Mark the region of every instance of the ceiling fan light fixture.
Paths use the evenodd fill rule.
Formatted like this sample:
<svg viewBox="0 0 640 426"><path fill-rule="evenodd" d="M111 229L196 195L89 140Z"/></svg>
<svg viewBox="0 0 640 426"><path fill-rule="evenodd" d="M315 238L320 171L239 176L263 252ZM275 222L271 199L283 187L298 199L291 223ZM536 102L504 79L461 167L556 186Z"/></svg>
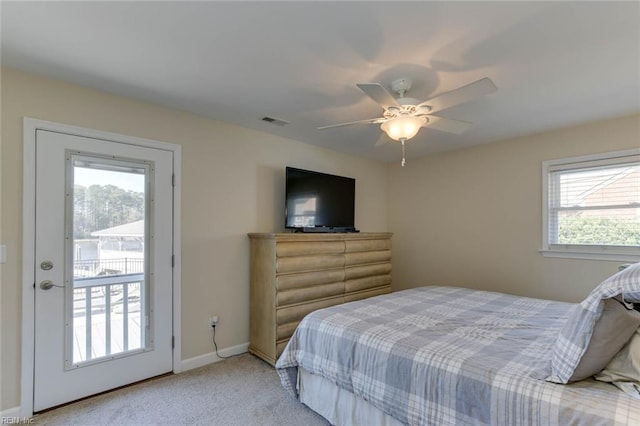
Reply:
<svg viewBox="0 0 640 426"><path fill-rule="evenodd" d="M388 120L381 124L381 129L392 139L398 141L402 139L408 140L414 137L422 126L426 123L426 117L420 117L404 115Z"/></svg>

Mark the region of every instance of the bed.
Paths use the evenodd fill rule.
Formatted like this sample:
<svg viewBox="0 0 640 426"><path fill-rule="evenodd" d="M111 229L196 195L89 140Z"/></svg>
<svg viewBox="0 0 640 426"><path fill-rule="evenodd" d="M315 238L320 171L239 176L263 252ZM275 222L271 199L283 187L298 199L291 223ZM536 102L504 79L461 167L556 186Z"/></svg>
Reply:
<svg viewBox="0 0 640 426"><path fill-rule="evenodd" d="M403 291L315 311L303 319L276 364L283 386L294 396L335 425L453 425L474 424L501 425L640 424L640 400L612 384L588 378L575 381L571 376L593 347L600 325L605 323L606 310L605 301L615 298L628 309L633 307L630 302L640 302L640 264L603 282L579 305L462 288L430 286ZM616 332L605 331L606 336L622 336L623 343L606 342L605 346L616 355L628 346L640 324L640 314L623 327L616 322ZM617 331L624 327L632 329L623 333Z"/></svg>

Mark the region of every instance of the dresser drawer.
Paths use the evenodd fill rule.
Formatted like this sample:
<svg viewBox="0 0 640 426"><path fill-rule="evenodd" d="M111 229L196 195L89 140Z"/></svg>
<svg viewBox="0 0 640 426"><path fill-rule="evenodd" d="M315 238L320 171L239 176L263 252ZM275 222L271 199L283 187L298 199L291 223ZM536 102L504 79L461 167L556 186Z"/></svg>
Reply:
<svg viewBox="0 0 640 426"><path fill-rule="evenodd" d="M332 254L340 254L345 252L345 244L341 241L315 241L313 242L278 242L276 249L276 254L278 257L301 256L309 255Z"/></svg>
<svg viewBox="0 0 640 426"><path fill-rule="evenodd" d="M301 303L343 294L345 290L345 284L342 280L338 282L330 283L295 289L280 291L277 294L277 306L281 307L292 304Z"/></svg>
<svg viewBox="0 0 640 426"><path fill-rule="evenodd" d="M373 288L383 286L390 286L391 282L391 275L377 275L379 276L364 277L345 281L345 292L350 293Z"/></svg>
<svg viewBox="0 0 640 426"><path fill-rule="evenodd" d="M391 289L389 285L384 287L382 287L370 290L363 291L349 294L345 295L345 303L348 302L360 300L380 295L385 294L391 293Z"/></svg>
<svg viewBox="0 0 640 426"><path fill-rule="evenodd" d="M287 337L286 339L277 342L276 347L276 361L279 356L280 356L289 340Z"/></svg>
<svg viewBox="0 0 640 426"><path fill-rule="evenodd" d="M278 326L286 323L299 321L300 320L309 313L319 309L343 303L345 297L341 295L341 296L305 304L301 304L278 308L276 314L276 322Z"/></svg>
<svg viewBox="0 0 640 426"><path fill-rule="evenodd" d="M349 253L356 252L383 251L387 250L391 250L391 239L372 239L370 240L361 240L345 241L345 252Z"/></svg>
<svg viewBox="0 0 640 426"><path fill-rule="evenodd" d="M345 279L352 279L371 276L389 274L391 271L391 263L385 262L386 263L368 264L360 266L350 266L345 268Z"/></svg>
<svg viewBox="0 0 640 426"><path fill-rule="evenodd" d="M282 324L277 326L276 339L279 341L290 338L295 330L300 321L293 322Z"/></svg>
<svg viewBox="0 0 640 426"><path fill-rule="evenodd" d="M360 252L352 253L345 253L345 263L347 266L372 263L389 262L391 259L391 250L385 250L383 251Z"/></svg>
<svg viewBox="0 0 640 426"><path fill-rule="evenodd" d="M340 254L341 255L327 255L305 256L287 257L277 258L276 263L276 272L281 273L324 270L334 268L340 268L344 267L345 261L344 255Z"/></svg>
<svg viewBox="0 0 640 426"><path fill-rule="evenodd" d="M345 272L343 268L330 270L307 272L302 272L278 275L276 278L276 289L280 291L308 287L316 285L341 281L345 280Z"/></svg>

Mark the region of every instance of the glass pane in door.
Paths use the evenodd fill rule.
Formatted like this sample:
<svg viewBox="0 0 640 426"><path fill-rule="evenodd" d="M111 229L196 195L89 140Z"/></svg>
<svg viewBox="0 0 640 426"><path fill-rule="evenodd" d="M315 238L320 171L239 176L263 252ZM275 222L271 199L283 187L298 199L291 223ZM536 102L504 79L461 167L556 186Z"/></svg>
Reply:
<svg viewBox="0 0 640 426"><path fill-rule="evenodd" d="M147 298L148 290L146 277L148 253L147 247L148 201L147 188L149 168L146 164L81 155L70 155L68 162L69 183L67 207L73 213L68 216L71 221L66 235L72 235L68 258L72 261L66 278L72 282L72 296L68 299L70 319L67 323L67 367L76 367L80 364L113 358L146 348L148 339L147 324Z"/></svg>

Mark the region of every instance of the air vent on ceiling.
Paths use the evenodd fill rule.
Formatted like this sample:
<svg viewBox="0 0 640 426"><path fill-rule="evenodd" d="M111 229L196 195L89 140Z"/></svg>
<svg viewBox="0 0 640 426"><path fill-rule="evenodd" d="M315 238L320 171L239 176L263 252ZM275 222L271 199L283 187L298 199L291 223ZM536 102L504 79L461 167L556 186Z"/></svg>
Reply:
<svg viewBox="0 0 640 426"><path fill-rule="evenodd" d="M289 122L279 119L271 117L263 117L261 120L265 122L277 125L282 126L289 124Z"/></svg>

